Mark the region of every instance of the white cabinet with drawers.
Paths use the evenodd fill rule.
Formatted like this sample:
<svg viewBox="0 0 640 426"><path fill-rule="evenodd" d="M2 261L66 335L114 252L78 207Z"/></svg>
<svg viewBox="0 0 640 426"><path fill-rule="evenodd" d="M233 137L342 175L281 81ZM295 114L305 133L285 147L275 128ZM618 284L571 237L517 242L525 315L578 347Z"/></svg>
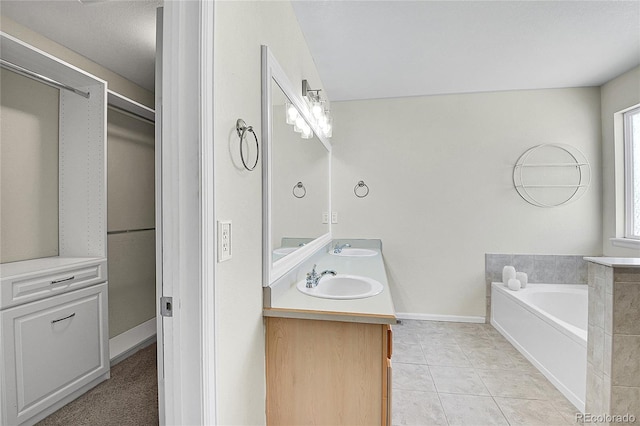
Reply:
<svg viewBox="0 0 640 426"><path fill-rule="evenodd" d="M1 423L7 425L32 424L60 407L79 393L109 377L109 360L107 318L107 282L98 284L2 310L0 316L2 339L2 370L3 390Z"/></svg>
<svg viewBox="0 0 640 426"><path fill-rule="evenodd" d="M28 75L40 75L61 83L60 87L70 86L83 89L79 91L60 90L58 116L58 256L42 258L30 253L15 261L0 264L0 426L32 425L109 377L108 318L107 289L106 130L107 87L105 81L0 31L0 59L28 71ZM22 188L16 180L2 180L3 188L18 192ZM6 244L17 244L15 237ZM40 206L34 205L32 209L40 211ZM2 223L5 227L18 225Z"/></svg>

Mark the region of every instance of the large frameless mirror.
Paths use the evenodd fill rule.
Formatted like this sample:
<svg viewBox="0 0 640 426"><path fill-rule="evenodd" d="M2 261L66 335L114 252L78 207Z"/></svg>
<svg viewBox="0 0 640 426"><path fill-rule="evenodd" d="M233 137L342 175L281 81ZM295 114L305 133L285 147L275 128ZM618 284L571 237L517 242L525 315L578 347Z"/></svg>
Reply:
<svg viewBox="0 0 640 426"><path fill-rule="evenodd" d="M268 48L262 46L262 98L263 116L262 121L263 147L263 285L268 286L331 240L329 220L330 212L330 144L316 132L307 107L301 95L297 93Z"/></svg>

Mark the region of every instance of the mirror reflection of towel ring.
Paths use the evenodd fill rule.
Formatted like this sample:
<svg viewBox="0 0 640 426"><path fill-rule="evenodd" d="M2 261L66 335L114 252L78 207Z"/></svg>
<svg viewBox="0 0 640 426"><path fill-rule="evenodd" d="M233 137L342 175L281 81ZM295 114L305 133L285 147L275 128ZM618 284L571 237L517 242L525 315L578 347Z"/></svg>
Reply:
<svg viewBox="0 0 640 426"><path fill-rule="evenodd" d="M298 182L293 188L292 192L295 197L298 198L304 198L306 195L306 189L303 184L302 182ZM295 190L300 189L297 191Z"/></svg>
<svg viewBox="0 0 640 426"><path fill-rule="evenodd" d="M365 181L359 181L354 188L354 192L355 194L358 198L362 198L366 197L369 193L369 187L363 182ZM359 194L358 190L363 188L365 188L359 192Z"/></svg>
<svg viewBox="0 0 640 426"><path fill-rule="evenodd" d="M257 136L254 131L252 126L247 126L244 120L238 119L236 123L236 130L238 135L240 139L239 148L240 146L240 154L241 160L245 169L249 171L253 171L257 165L259 157L259 144ZM256 148L256 157L253 166L249 167L246 162L244 157L243 150L243 142L245 138L245 135L247 132L252 133L255 140Z"/></svg>

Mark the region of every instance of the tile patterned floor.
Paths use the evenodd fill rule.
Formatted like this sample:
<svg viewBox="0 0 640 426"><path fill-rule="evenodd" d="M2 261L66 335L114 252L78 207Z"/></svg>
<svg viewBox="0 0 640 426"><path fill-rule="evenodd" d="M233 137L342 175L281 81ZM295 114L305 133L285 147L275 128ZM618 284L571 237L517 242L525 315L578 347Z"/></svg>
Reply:
<svg viewBox="0 0 640 426"><path fill-rule="evenodd" d="M392 425L472 425L476 426L503 425L575 425L577 411L569 401L508 342L489 324L479 324L404 320L402 325L394 326L393 381L393 402Z"/></svg>

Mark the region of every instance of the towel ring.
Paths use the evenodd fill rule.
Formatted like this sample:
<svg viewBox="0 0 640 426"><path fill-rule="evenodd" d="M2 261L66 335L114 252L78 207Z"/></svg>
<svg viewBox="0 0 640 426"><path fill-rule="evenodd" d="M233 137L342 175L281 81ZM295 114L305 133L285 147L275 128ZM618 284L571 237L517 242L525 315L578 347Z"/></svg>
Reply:
<svg viewBox="0 0 640 426"><path fill-rule="evenodd" d="M301 199L299 198L304 198L306 195L306 189L303 184L302 182L298 182L293 188L292 192L295 197ZM297 192L299 193L296 193L296 189L300 189L301 190Z"/></svg>
<svg viewBox="0 0 640 426"><path fill-rule="evenodd" d="M252 126L247 126L244 120L238 119L236 123L236 130L238 135L240 139L240 154L241 160L245 169L249 171L253 171L257 165L259 157L259 144L257 136L254 131ZM256 146L256 156L255 161L252 167L247 166L244 156L242 146L243 148L243 141L245 137L246 132L253 134L255 140Z"/></svg>
<svg viewBox="0 0 640 426"><path fill-rule="evenodd" d="M369 187L363 182L365 181L359 181L354 188L354 192L355 194L358 198L362 198L366 197L369 193ZM365 190L366 192L359 194L358 191L360 188L364 188L364 192Z"/></svg>

